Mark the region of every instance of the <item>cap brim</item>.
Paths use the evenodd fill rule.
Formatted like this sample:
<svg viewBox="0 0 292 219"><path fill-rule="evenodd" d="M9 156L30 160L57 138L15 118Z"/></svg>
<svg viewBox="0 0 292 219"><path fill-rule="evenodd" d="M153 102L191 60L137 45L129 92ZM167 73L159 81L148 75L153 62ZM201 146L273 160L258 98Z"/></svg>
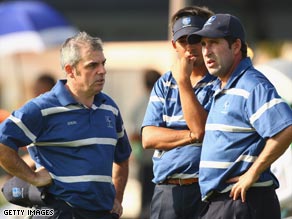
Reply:
<svg viewBox="0 0 292 219"><path fill-rule="evenodd" d="M201 40L202 37L213 38L221 38L226 36L228 35L221 32L223 31L219 31L210 29L205 28L207 29L202 29L198 31L192 33L188 36L187 40L189 44L193 44Z"/></svg>
<svg viewBox="0 0 292 219"><path fill-rule="evenodd" d="M173 36L173 40L176 41L181 37L183 36L187 36L192 33L197 31L201 29L200 28L192 26L188 26L190 27L185 27L176 32Z"/></svg>
<svg viewBox="0 0 292 219"><path fill-rule="evenodd" d="M188 36L187 39L188 44L195 44L200 42L202 37L198 35L194 34L192 34Z"/></svg>

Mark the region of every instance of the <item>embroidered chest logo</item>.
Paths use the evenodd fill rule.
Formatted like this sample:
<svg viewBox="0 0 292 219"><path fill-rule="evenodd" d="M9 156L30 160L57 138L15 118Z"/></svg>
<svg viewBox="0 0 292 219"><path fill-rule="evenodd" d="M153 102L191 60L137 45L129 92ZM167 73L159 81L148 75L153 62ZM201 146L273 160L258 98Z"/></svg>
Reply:
<svg viewBox="0 0 292 219"><path fill-rule="evenodd" d="M69 126L73 125L77 125L77 121L68 121L67 124Z"/></svg>
<svg viewBox="0 0 292 219"><path fill-rule="evenodd" d="M106 124L107 127L109 128L113 128L113 124L112 120L110 116L105 116Z"/></svg>
<svg viewBox="0 0 292 219"><path fill-rule="evenodd" d="M227 114L228 110L229 112L230 102L228 101L226 101L223 106L223 108L221 112L221 113L226 114Z"/></svg>

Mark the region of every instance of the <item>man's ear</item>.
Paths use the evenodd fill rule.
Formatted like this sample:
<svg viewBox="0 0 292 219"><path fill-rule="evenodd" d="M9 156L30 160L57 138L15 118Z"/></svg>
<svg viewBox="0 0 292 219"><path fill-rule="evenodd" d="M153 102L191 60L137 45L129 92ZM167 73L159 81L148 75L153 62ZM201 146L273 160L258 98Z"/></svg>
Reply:
<svg viewBox="0 0 292 219"><path fill-rule="evenodd" d="M175 41L172 40L171 43L172 41L172 45L174 49L176 49L176 45Z"/></svg>
<svg viewBox="0 0 292 219"><path fill-rule="evenodd" d="M72 78L73 76L74 78L74 72L73 71L74 69L71 65L67 64L66 64L64 68L67 75Z"/></svg>
<svg viewBox="0 0 292 219"><path fill-rule="evenodd" d="M235 39L237 40L233 43L234 53L236 54L242 51L241 50L242 43L240 39Z"/></svg>

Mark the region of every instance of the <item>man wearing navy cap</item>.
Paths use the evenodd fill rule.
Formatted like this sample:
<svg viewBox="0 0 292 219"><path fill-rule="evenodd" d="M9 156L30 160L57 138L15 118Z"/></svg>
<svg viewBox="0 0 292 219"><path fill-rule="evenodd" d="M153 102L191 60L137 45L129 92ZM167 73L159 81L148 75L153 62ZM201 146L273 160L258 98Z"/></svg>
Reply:
<svg viewBox="0 0 292 219"><path fill-rule="evenodd" d="M144 149L155 149L153 157L153 166L154 177L153 181L156 185L151 204L151 219L192 219L197 218L202 203L198 182L198 175L201 144L204 132L205 121L207 116L208 104L212 91L210 82L215 79L207 71L203 60L200 41L193 45L189 45L186 40L188 34L201 29L206 20L213 14L207 7L197 7L196 6L183 8L173 15L171 24L173 36L172 44L178 56L177 62L174 66L172 70L162 75L155 84L152 90L149 103L146 112L142 126L142 141ZM185 112L188 108L188 105L193 105L195 110L190 113L193 121L187 125L184 116ZM190 94L187 98L188 104L181 106L180 93L189 92Z"/></svg>
<svg viewBox="0 0 292 219"><path fill-rule="evenodd" d="M265 76L254 68L250 59L247 55L247 47L244 28L237 17L227 14L216 14L207 21L202 29L191 34L187 39L189 43L195 43L201 39L203 57L207 68L210 73L218 78L214 85L215 94L212 99L212 104L208 116L205 129L205 134L202 148L200 165L199 182L203 199L209 203L205 209L201 219L237 218L246 219L280 219L280 211L279 202L275 190L280 185L270 170L270 166L288 147L292 140L292 112L289 106L278 94L274 87Z"/></svg>

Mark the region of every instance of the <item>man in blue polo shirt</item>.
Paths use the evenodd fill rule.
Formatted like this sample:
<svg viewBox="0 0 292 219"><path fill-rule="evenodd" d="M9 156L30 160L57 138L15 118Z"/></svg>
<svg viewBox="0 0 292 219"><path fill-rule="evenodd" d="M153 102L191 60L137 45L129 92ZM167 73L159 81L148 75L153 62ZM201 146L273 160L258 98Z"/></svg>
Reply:
<svg viewBox="0 0 292 219"><path fill-rule="evenodd" d="M289 106L278 94L276 90L266 77L254 68L250 59L247 55L247 48L244 29L240 21L237 17L227 14L218 14L213 16L205 23L203 28L187 37L190 44L201 40L203 57L209 73L218 77L214 87L215 93L213 97L211 108L207 119L201 157L199 175L199 183L203 199L209 203L202 216L203 219L235 218L248 219L254 218L263 219L280 219L280 213L279 202L276 195L275 190L279 185L277 180L270 170L270 166L288 147L292 140L292 112Z"/></svg>
<svg viewBox="0 0 292 219"><path fill-rule="evenodd" d="M196 30L201 29L204 23L213 13L208 8L204 7L191 6L183 8L173 15L171 24L173 35L172 45L178 56L177 60L172 70L164 74L155 84L150 96L150 100L146 112L142 126L142 141L144 149L155 149L153 157L153 167L155 188L151 204L151 219L192 219L197 218L201 206L200 193L198 182L198 173L201 148L201 143L204 133L204 129L208 108L208 103L212 93L211 87L211 83L215 78L208 73L203 60L200 42L196 44L190 45L186 42L187 35ZM187 125L184 116L184 110L188 103L195 106L192 116L196 119ZM180 92L186 90L190 90L191 94L188 98L186 106L181 106ZM191 132L189 127L193 127Z"/></svg>
<svg viewBox="0 0 292 219"><path fill-rule="evenodd" d="M114 218L113 214L121 216L123 195L128 175L128 161L131 149L119 109L113 100L108 96L101 92L104 86L106 73L105 66L106 60L103 53L102 42L99 38L93 37L83 31L66 41L61 48L61 66L66 74L66 80L59 80L52 90L30 101L11 115L0 127L0 164L7 172L20 178L38 187L47 186L47 192L46 207L54 209L54 216L49 218L75 219L89 219L94 218L107 219ZM29 145L28 149L37 167L36 172L29 168L17 154L17 150L24 145Z"/></svg>

